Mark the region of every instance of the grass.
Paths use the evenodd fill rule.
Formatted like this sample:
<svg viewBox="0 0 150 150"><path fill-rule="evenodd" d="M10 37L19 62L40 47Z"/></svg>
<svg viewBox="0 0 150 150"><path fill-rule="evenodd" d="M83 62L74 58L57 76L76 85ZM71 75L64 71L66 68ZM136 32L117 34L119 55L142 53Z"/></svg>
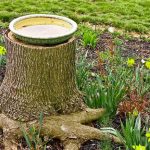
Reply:
<svg viewBox="0 0 150 150"><path fill-rule="evenodd" d="M148 0L127 0L129 1L123 0L88 0L45 0L43 1L39 0L33 1L35 0L3 0L1 1L0 2L0 26L8 26L8 24L12 19L17 17L20 16L28 14L40 13L55 14L67 16L73 19L78 23L90 22L90 23L94 24L111 25L129 31L135 31L143 33L148 33L150 29L150 20L149 16L150 8L150 1Z"/></svg>

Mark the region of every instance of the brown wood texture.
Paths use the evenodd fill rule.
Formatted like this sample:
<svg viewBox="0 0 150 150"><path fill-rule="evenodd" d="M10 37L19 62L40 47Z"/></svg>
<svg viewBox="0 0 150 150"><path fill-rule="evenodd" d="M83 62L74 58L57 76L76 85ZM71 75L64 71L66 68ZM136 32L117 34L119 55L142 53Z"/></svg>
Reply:
<svg viewBox="0 0 150 150"><path fill-rule="evenodd" d="M5 33L5 40L7 51L7 61L5 77L2 84L0 88L0 108L3 113L14 120L27 121L33 120L39 117L39 115L42 111L46 115L67 114L80 111L85 109L83 101L82 96L78 90L76 85L75 76L75 53L76 43L74 38L70 39L68 42L54 46L41 46L29 45L22 42L14 38L11 32Z"/></svg>

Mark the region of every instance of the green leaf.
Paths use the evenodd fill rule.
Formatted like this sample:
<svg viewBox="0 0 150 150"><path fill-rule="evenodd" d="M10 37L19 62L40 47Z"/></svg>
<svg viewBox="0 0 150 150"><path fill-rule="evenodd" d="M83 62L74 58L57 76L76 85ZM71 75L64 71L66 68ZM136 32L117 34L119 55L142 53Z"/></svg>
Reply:
<svg viewBox="0 0 150 150"><path fill-rule="evenodd" d="M27 144L30 149L31 149L31 142L29 137L27 133L23 127L21 125L21 130L25 139Z"/></svg>

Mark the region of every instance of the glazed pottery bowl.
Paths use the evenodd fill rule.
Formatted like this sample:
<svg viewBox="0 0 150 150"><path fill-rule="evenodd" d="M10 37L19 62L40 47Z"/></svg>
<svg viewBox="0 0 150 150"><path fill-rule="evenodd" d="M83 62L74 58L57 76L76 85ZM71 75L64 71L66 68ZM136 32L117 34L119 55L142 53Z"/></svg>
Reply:
<svg viewBox="0 0 150 150"><path fill-rule="evenodd" d="M77 29L77 24L72 20L68 18L62 16L43 14L36 14L32 15L29 15L20 17L16 19L15 19L10 23L9 28L16 38L22 41L30 44L41 45L54 45L65 42L71 38Z"/></svg>

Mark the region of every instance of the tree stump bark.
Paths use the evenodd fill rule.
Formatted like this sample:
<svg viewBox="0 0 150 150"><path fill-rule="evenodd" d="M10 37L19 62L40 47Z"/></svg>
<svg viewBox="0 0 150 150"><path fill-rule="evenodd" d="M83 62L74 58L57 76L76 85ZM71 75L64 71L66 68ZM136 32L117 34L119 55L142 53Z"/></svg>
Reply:
<svg viewBox="0 0 150 150"><path fill-rule="evenodd" d="M46 115L63 114L75 112L82 110L84 110L85 107L83 102L81 93L77 89L75 79L75 39L73 38L66 43L55 46L47 47L42 46L28 45L23 43L19 41L14 38L10 31L5 37L6 47L8 51L7 57L7 61L5 77L2 84L0 88L0 107L3 113L13 119L23 121L30 121L37 118L42 111Z"/></svg>
<svg viewBox="0 0 150 150"><path fill-rule="evenodd" d="M47 46L38 46L25 44L18 40L14 38L11 32L7 32L5 36L6 47L8 52L7 55L6 74L1 86L0 87L0 108L1 112L0 117L0 128L2 128L4 133L4 142L6 150L16 150L17 148L13 141L17 137L23 136L20 130L20 121L27 132L31 124L38 128L38 124L39 126L37 119L42 111L43 115L44 113L43 124L41 131L41 134L51 136L60 139L64 144L64 150L78 150L81 144L87 140L91 139L95 139L102 140L111 139L116 142L121 143L120 139L112 135L104 133L97 129L83 125L97 119L102 116L105 111L104 109L91 109L87 108L83 101L82 94L78 90L76 85L75 70L75 48L76 46L74 37L67 42L59 45L49 47Z"/></svg>

